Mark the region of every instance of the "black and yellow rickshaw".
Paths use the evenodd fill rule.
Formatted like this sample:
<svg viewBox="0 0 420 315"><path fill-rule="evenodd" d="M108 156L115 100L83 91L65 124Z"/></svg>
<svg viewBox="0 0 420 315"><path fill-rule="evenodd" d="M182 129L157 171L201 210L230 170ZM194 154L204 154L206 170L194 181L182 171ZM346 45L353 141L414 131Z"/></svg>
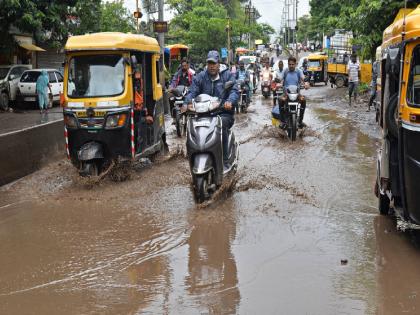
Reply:
<svg viewBox="0 0 420 315"><path fill-rule="evenodd" d="M165 144L164 114L163 110L162 89L158 79L160 48L155 39L140 35L119 33L97 33L80 36L73 36L68 39L65 47L64 88L61 101L63 108L67 153L72 162L80 171L80 175L99 175L110 163L125 161L153 155L163 149Z"/></svg>
<svg viewBox="0 0 420 315"><path fill-rule="evenodd" d="M383 36L380 80L378 80L380 94L380 118L379 122L383 132L382 148L379 153L377 164L377 176L375 191L379 201L379 210L381 214L389 214L391 205L403 224L409 227L420 228L420 222L420 88L420 5L415 9L401 9L394 21L384 32Z"/></svg>
<svg viewBox="0 0 420 315"><path fill-rule="evenodd" d="M178 43L180 44L175 44L166 46L165 51L165 65L166 67L169 71L171 75L174 75L177 71L180 65L182 59L186 58L188 57L189 47L186 45L182 44Z"/></svg>
<svg viewBox="0 0 420 315"><path fill-rule="evenodd" d="M323 82L326 86L328 82L328 56L319 54L312 54L307 57L308 61L308 65L309 79L310 85L313 86L317 83Z"/></svg>

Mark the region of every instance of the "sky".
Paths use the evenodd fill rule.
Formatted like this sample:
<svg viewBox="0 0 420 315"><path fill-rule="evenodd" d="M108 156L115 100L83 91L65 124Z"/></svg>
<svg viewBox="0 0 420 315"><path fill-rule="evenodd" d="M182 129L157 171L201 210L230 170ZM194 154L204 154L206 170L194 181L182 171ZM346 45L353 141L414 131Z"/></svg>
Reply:
<svg viewBox="0 0 420 315"><path fill-rule="evenodd" d="M285 2L282 0L252 0L253 5L257 8L261 15L261 18L257 21L261 22L265 22L271 25L274 29L278 31L280 27L280 17L282 13L282 4ZM309 0L299 0L298 13L299 17L309 13ZM132 12L135 10L136 4L136 0L125 0L124 2L126 7ZM171 19L172 15L167 9L164 14L165 20ZM138 1L141 3L141 0Z"/></svg>

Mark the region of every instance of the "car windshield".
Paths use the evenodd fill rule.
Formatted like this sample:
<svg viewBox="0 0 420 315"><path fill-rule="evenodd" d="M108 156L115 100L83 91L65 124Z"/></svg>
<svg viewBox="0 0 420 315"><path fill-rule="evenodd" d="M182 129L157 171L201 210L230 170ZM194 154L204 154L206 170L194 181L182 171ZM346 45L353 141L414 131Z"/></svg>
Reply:
<svg viewBox="0 0 420 315"><path fill-rule="evenodd" d="M414 49L411 68L407 93L408 94L407 96L408 102L412 105L416 106L420 106L420 45L419 45Z"/></svg>
<svg viewBox="0 0 420 315"><path fill-rule="evenodd" d="M0 80L4 79L7 75L10 69L11 68L0 68Z"/></svg>
<svg viewBox="0 0 420 315"><path fill-rule="evenodd" d="M21 77L20 82L31 83L35 83L40 75L42 73L39 71L25 71Z"/></svg>
<svg viewBox="0 0 420 315"><path fill-rule="evenodd" d="M308 62L308 66L311 67L320 67L320 62L317 60L309 60Z"/></svg>
<svg viewBox="0 0 420 315"><path fill-rule="evenodd" d="M95 55L75 56L70 60L69 69L68 96L75 98L88 97L94 97L113 96L122 94L124 92L125 80L125 70L123 60L123 56L120 54L108 54L106 55Z"/></svg>

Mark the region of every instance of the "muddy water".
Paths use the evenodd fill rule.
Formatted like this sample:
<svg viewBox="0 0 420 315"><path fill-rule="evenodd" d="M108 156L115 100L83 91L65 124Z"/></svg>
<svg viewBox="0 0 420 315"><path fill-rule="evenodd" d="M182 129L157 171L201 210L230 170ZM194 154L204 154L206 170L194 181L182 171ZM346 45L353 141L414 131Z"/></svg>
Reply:
<svg viewBox="0 0 420 315"><path fill-rule="evenodd" d="M259 97L255 98L248 114L236 117L235 133L240 142L240 165L237 173L218 196L204 207L196 207L191 191L188 164L182 154L184 140L176 139L173 128L169 126L172 157L150 165L135 166L131 180L120 183L105 180L93 185L79 180L67 161L59 161L30 176L1 189L0 212L0 314L364 314L397 314L401 300L408 307L416 306L416 293L405 300L406 292L415 291L408 270L416 270L417 250L407 239L392 231L392 221L377 216L372 188L377 141L361 127L352 120L355 110L346 109L340 95L324 87L318 87L306 93L310 101L306 120L309 126L295 144L291 143L277 130L270 127L270 104ZM402 293L397 295L390 285L394 275L388 263L395 249L409 255L413 261L404 268L407 282L401 281Z"/></svg>

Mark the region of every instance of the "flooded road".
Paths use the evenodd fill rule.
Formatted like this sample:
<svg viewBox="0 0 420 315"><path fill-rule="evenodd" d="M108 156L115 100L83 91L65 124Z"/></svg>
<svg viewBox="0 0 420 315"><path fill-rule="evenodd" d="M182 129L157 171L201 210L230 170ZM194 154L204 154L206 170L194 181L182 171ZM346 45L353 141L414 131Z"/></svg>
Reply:
<svg viewBox="0 0 420 315"><path fill-rule="evenodd" d="M380 314L419 313L420 250L411 237L396 231L392 219L378 216L372 188L375 176L375 161L379 132L375 126L373 113L365 113L364 108L348 108L342 96L344 91L318 86L306 92L309 107L305 118L308 126L301 138L292 143L271 126L271 102L256 96L248 114L237 115L234 130L240 142L240 162L237 174L225 186L223 191L205 207L196 207L190 185L191 181L188 164L182 153L185 140L176 139L174 128L170 126L169 144L172 156L154 164L135 167L130 180L119 183L106 179L98 184L91 185L79 179L74 168L65 160L59 161L32 175L0 189L0 314Z"/></svg>

